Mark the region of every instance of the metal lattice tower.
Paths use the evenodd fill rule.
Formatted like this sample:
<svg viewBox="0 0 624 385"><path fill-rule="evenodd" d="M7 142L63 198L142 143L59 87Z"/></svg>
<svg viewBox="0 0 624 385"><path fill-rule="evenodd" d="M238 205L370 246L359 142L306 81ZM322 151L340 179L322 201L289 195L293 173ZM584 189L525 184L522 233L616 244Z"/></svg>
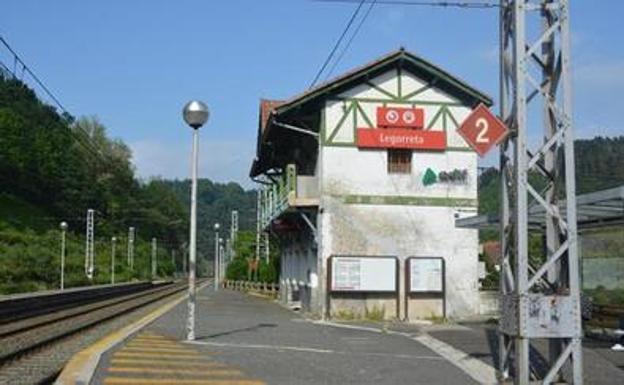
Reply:
<svg viewBox="0 0 624 385"><path fill-rule="evenodd" d="M256 259L259 260L261 256L264 256L266 264L269 262L269 236L267 231L263 231L262 226L261 212L262 192L260 189L257 193L256 219L257 223L256 236Z"/></svg>
<svg viewBox="0 0 624 385"><path fill-rule="evenodd" d="M239 230L239 218L238 211L234 209L231 213L231 222L230 239L232 243L235 241Z"/></svg>
<svg viewBox="0 0 624 385"><path fill-rule="evenodd" d="M133 227L129 227L128 233L127 258L127 263L130 269L133 269L134 265L134 252L135 232L135 228Z"/></svg>
<svg viewBox="0 0 624 385"><path fill-rule="evenodd" d="M86 239L85 262L85 274L89 280L93 279L94 269L94 209L87 209L86 228Z"/></svg>
<svg viewBox="0 0 624 385"><path fill-rule="evenodd" d="M501 246L503 251L501 265L500 375L504 379L513 378L515 384L525 385L534 380L547 384L563 379L573 384L582 384L581 323L579 285L579 257L577 247L574 146L571 98L569 0L501 0L500 30L501 36L501 117L511 129L511 134L501 146ZM540 371L532 365L535 352L533 344L538 339L548 340L547 369ZM544 256L529 255L529 228L544 232ZM538 135L543 139L531 151L529 141ZM543 126L543 132L529 132L529 126Z"/></svg>
<svg viewBox="0 0 624 385"><path fill-rule="evenodd" d="M231 220L230 239L225 241L230 245L226 247L227 261L229 261L234 258L234 253L233 251L235 242L238 234L239 228L239 214L237 210L233 210L231 213Z"/></svg>

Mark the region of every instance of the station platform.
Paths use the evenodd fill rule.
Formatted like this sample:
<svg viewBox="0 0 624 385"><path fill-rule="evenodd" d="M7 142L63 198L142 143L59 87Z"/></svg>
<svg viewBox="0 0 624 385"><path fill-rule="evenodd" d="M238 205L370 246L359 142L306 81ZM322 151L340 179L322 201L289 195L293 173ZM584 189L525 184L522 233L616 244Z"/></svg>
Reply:
<svg viewBox="0 0 624 385"><path fill-rule="evenodd" d="M72 383L69 376L64 377L62 384L127 385L162 384L250 385L271 384L285 385L304 384L474 384L480 383L444 358L422 344L401 336L348 328L334 327L309 321L271 301L227 290L219 290L216 294L210 286L198 291L197 307L196 341L185 342L186 301L181 301L157 319L124 338L120 336L100 357L88 379Z"/></svg>
<svg viewBox="0 0 624 385"><path fill-rule="evenodd" d="M282 385L307 384L464 384L495 383L491 342L484 327L448 326L416 326L396 324L333 323L309 320L269 300L227 290L214 291L210 285L198 291L197 300L196 341L185 342L186 300L180 300L142 326L131 328L129 333L118 335L108 341L108 348L93 362L90 375L72 383L67 375L61 384L127 385L160 384L250 385L273 384ZM624 383L624 372L609 360L590 352L585 361L586 366L595 366L586 370L587 384Z"/></svg>

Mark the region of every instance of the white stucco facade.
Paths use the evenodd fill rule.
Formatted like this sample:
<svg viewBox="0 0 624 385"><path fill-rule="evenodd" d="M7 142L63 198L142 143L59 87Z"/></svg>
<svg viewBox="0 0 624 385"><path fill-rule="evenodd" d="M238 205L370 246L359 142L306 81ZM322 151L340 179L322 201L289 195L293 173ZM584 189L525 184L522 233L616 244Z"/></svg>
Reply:
<svg viewBox="0 0 624 385"><path fill-rule="evenodd" d="M306 235L290 234L282 239L281 289L283 302L300 305L304 309L330 318L343 313L364 316L372 309L381 310L384 317L405 320L434 317L465 318L479 314L478 269L478 234L476 230L455 228L455 219L474 215L477 210L477 156L457 132L458 127L475 106L453 95L452 88L438 89L435 82L423 80L409 70L396 66L339 92L326 94L319 110L318 144L314 180L318 185L318 206L315 212L315 233ZM424 130L446 132L446 144L443 149L431 150L413 149L410 173L390 173L388 167L388 150L384 148L358 148L357 129L377 129L376 112L379 107L397 107L424 110ZM345 293L332 291L330 259L337 256L372 257L397 257L397 292L355 292ZM408 287L407 259L420 257L438 257L444 260L444 289L442 294L410 294ZM441 179L440 173L462 172L463 178L452 181ZM434 180L425 178L426 173L435 175Z"/></svg>

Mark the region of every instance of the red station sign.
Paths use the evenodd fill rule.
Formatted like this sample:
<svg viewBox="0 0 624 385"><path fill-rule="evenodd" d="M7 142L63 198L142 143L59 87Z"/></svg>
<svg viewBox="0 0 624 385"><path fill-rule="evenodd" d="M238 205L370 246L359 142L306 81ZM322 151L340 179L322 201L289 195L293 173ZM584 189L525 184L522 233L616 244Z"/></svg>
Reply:
<svg viewBox="0 0 624 385"><path fill-rule="evenodd" d="M446 133L442 131L429 131L409 129L373 129L361 128L357 130L357 144L359 148L385 148L408 149L437 150L444 150L446 147Z"/></svg>
<svg viewBox="0 0 624 385"><path fill-rule="evenodd" d="M422 129L424 125L424 110L415 108L382 107L377 108L377 127L382 128L401 128Z"/></svg>
<svg viewBox="0 0 624 385"><path fill-rule="evenodd" d="M475 151L482 157L493 147L506 137L509 131L505 124L499 119L483 104L479 104L464 121L457 131Z"/></svg>
<svg viewBox="0 0 624 385"><path fill-rule="evenodd" d="M385 148L408 149L435 150L444 150L446 147L446 133L443 131L435 131L423 130L424 124L424 110L416 108L380 107L377 110L377 128L361 128L357 129L357 146L360 148Z"/></svg>

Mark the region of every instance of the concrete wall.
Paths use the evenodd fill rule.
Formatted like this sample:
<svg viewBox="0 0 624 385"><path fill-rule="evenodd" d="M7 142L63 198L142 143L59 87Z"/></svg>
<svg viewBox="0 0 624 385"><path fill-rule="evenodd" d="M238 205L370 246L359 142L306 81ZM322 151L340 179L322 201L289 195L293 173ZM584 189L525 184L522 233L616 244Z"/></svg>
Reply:
<svg viewBox="0 0 624 385"><path fill-rule="evenodd" d="M353 145L355 129L366 124L363 116L344 119L347 102L329 100L324 111L325 139L334 141L321 147L321 206L317 222L320 230L319 263L327 272L327 259L334 255L350 255L369 256L392 255L400 258L398 315L392 298L379 298L363 295L332 294L325 305L334 314L342 308L362 313L374 305L386 307L388 318L424 318L442 315L444 302L440 296L426 297L411 295L407 307L409 314L405 314L407 297L405 293L405 258L412 256L431 256L444 258L446 265L446 316L454 318L470 317L479 313L478 281L478 231L454 228L455 218L476 213L477 183L477 157L458 134L441 120L432 126L431 130L446 130L448 150L440 152L413 152L411 174L388 174L387 169L387 151L383 149L375 150L362 150ZM433 88L418 96L421 107L415 99L414 106L425 108L425 126L432 122L442 102L460 123L471 109L457 104L457 100ZM394 103L370 102L385 95L365 84L339 96L357 100L366 115L374 118L377 107ZM426 186L423 182L423 177L428 168L436 172L460 169L469 171L466 183L437 183ZM392 71L371 81L377 86L390 92L399 86L396 72ZM424 84L411 75L403 73L402 83L404 95ZM320 292L327 292L328 288L322 285ZM343 141L345 145L336 145L336 141Z"/></svg>
<svg viewBox="0 0 624 385"><path fill-rule="evenodd" d="M383 309L386 318L412 319L442 316L445 307L447 317L456 318L470 317L479 314L478 271L478 234L476 230L456 229L454 223L456 218L475 214L477 201L477 155L471 151L456 130L456 123L462 121L472 109L432 86L420 92L427 85L410 73L393 70L369 81L374 85L363 84L328 100L322 114L321 141L314 179L318 181L320 199L317 220L318 245L311 239L295 238L285 241L282 250L282 301L292 304L300 300L302 308L326 315L335 315L342 311L362 315L374 309ZM413 151L411 174L388 174L387 169L387 150L359 150L355 142L356 128L376 127L376 109L382 105L423 108L425 113L425 127L434 131L447 131L447 151ZM327 282L328 260L333 255L378 256L397 256L399 260L399 293L388 294L330 293ZM427 295L405 295L405 259L412 256L443 257L446 269L446 292L444 297ZM440 182L429 185L423 184L423 177L429 168L436 173L458 169L468 171L467 181L458 183ZM318 272L319 280L308 279L307 271ZM401 95L415 94L407 99Z"/></svg>

